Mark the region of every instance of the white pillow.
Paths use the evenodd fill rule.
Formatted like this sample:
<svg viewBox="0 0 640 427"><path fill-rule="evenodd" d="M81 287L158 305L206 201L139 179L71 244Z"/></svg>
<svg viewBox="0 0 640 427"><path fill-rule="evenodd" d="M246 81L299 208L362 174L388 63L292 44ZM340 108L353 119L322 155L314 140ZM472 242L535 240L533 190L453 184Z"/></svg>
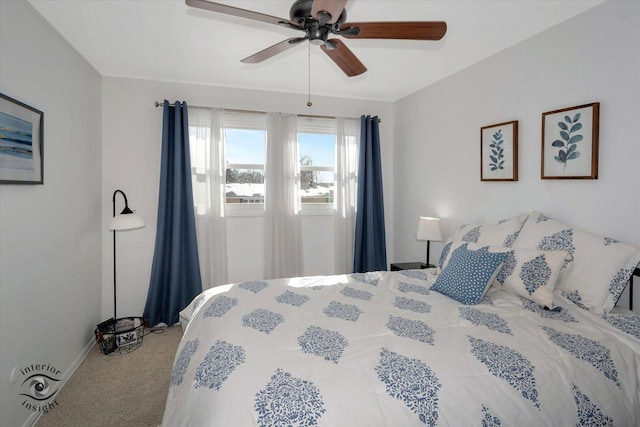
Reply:
<svg viewBox="0 0 640 427"><path fill-rule="evenodd" d="M640 260L640 249L613 239L576 229L546 216L539 212L531 212L514 243L514 248L533 248L541 250L566 250L572 255L567 262L569 268L565 268L560 277L556 289L578 305L599 314L607 313L614 307Z"/></svg>
<svg viewBox="0 0 640 427"><path fill-rule="evenodd" d="M451 237L453 241L461 241L494 246L511 247L516 239L523 225L527 218L527 214L521 214L516 217L500 221L497 223L468 224L458 227Z"/></svg>
<svg viewBox="0 0 640 427"><path fill-rule="evenodd" d="M514 248L507 256L500 272L496 278L494 284L513 291L521 296L548 308L553 308L553 295L566 260L570 254L566 251L544 251L533 249Z"/></svg>
<svg viewBox="0 0 640 427"><path fill-rule="evenodd" d="M441 271L443 269L445 261L449 255L451 250L451 247L454 242L454 241L451 237L449 238L448 238L443 247L438 263L438 267Z"/></svg>
<svg viewBox="0 0 640 427"><path fill-rule="evenodd" d="M509 290L542 306L553 308L553 293L566 260L569 255L567 251L544 251L533 249L522 249L480 245L471 243L451 241L449 246L449 250L443 262L443 269L448 263L452 252L460 246L467 245L468 250L478 250L483 248L490 253L508 253L501 268L491 285Z"/></svg>

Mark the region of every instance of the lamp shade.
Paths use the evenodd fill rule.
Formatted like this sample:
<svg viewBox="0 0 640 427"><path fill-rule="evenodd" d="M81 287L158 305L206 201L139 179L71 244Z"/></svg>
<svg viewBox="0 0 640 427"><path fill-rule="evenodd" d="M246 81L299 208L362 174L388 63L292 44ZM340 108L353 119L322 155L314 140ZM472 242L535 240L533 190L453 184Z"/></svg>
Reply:
<svg viewBox="0 0 640 427"><path fill-rule="evenodd" d="M109 231L120 231L131 230L141 228L145 226L144 222L141 217L132 212L128 213L122 213L114 216L110 222L109 227Z"/></svg>
<svg viewBox="0 0 640 427"><path fill-rule="evenodd" d="M419 217L418 227L416 235L416 239L420 241L442 241L442 235L440 227L440 219L431 217L423 217Z"/></svg>

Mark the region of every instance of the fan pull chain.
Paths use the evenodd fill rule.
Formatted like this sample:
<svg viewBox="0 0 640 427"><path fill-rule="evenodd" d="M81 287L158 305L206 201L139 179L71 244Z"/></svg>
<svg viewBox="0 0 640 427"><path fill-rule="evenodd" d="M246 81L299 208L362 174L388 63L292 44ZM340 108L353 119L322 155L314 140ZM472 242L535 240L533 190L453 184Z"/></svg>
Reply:
<svg viewBox="0 0 640 427"><path fill-rule="evenodd" d="M310 57L311 47L310 48L311 44L312 43L308 42L308 101L306 105L310 108L313 104L311 101L311 66L310 61L311 61Z"/></svg>

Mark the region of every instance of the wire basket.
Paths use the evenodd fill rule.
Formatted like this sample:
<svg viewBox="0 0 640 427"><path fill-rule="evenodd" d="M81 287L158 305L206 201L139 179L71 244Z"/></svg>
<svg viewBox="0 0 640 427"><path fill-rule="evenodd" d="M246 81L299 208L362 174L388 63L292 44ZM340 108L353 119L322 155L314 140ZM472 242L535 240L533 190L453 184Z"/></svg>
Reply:
<svg viewBox="0 0 640 427"><path fill-rule="evenodd" d="M116 352L120 353L133 351L141 345L143 340L145 323L143 317L127 317L116 319L111 318L97 325L95 332L96 340L100 346L101 351L106 355Z"/></svg>

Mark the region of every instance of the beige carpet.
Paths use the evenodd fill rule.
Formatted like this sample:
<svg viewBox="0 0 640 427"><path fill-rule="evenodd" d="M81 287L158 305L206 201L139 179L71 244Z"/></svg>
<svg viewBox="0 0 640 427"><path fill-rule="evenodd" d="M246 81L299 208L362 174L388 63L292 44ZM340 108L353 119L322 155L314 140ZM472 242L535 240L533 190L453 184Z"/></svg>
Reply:
<svg viewBox="0 0 640 427"><path fill-rule="evenodd" d="M37 427L108 426L155 427L161 424L166 400L173 359L180 340L182 331L179 325L163 328L164 332L159 334L153 333L144 336L142 345L130 353L107 355L102 354L97 344L92 350L57 395L58 406L43 415L37 423Z"/></svg>

